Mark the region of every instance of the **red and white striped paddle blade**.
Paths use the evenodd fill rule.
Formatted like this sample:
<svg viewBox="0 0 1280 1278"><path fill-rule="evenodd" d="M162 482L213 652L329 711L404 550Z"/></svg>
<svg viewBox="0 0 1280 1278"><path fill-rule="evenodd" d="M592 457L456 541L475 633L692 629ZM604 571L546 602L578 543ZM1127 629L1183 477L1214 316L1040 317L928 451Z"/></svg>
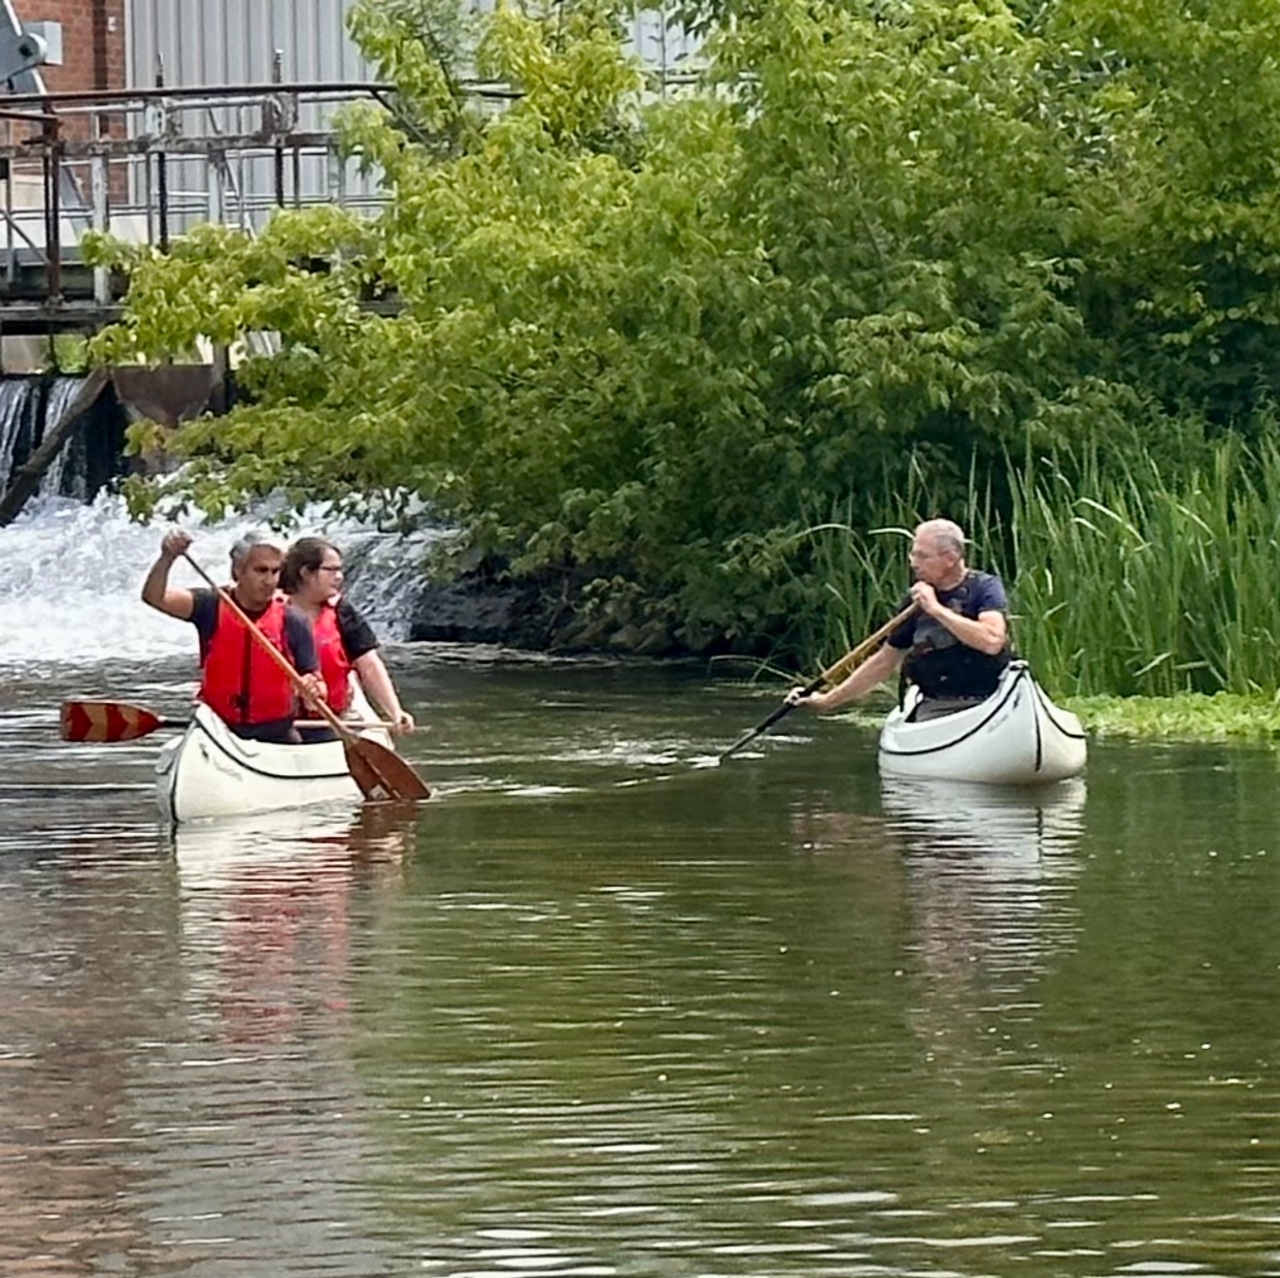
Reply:
<svg viewBox="0 0 1280 1278"><path fill-rule="evenodd" d="M61 711L61 737L68 741L96 743L109 743L129 741L147 735L165 725L165 719L142 707L113 701L69 700L63 703Z"/></svg>

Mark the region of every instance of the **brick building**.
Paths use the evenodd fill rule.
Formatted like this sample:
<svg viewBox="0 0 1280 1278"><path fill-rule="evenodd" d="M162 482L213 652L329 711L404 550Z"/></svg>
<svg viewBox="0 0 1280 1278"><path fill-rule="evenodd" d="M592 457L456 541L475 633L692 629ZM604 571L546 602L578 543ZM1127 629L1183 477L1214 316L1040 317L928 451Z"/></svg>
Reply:
<svg viewBox="0 0 1280 1278"><path fill-rule="evenodd" d="M23 28L40 30L40 24L55 24L60 29L61 64L47 64L39 69L45 87L52 92L120 88L126 86L126 0L10 0L10 6Z"/></svg>

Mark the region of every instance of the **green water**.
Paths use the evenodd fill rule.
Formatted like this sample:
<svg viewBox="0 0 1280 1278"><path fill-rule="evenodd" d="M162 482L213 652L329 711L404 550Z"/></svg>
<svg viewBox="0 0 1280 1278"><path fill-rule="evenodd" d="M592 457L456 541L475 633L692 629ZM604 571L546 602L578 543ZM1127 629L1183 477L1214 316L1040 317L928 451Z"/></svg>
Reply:
<svg viewBox="0 0 1280 1278"><path fill-rule="evenodd" d="M153 815L148 773L156 744L82 748L56 741L56 709L63 695L120 695L180 714L186 664L6 683L0 693L0 923L7 979L0 1003L0 1271L17 1274L314 1275L1043 1275L1280 1273L1280 838L1276 753L1265 749L1094 745L1085 779L1037 795L881 783L867 730L791 716L763 751L717 768L714 755L775 704L689 669L494 660L491 654L401 650L397 673L425 730L405 747L438 796L421 809L352 807L162 832Z"/></svg>

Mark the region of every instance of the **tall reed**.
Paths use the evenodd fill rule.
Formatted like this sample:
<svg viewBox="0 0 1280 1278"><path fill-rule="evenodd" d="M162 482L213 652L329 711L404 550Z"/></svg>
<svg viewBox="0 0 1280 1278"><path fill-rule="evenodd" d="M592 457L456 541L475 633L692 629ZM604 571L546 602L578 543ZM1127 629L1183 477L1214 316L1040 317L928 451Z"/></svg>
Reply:
<svg viewBox="0 0 1280 1278"><path fill-rule="evenodd" d="M894 492L887 487L878 493L849 500L808 526L800 536L807 550L805 567L822 586L823 597L802 631L800 644L814 666L829 665L885 622L905 596L911 579L908 554L915 525L929 518L944 517L957 521L975 542L970 554L972 564L1000 571L1002 554L999 539L1002 524L990 491L971 470L962 502L943 508L935 505L932 480L918 455L911 458L904 492Z"/></svg>
<svg viewBox="0 0 1280 1278"><path fill-rule="evenodd" d="M1138 461L1104 460L1098 452L1058 465L1027 468L1015 478L1010 533L1018 573L1014 582L1021 648L1046 682L1062 693L1167 695L1183 691L1273 694L1277 687L1276 645L1280 632L1280 590L1276 589L1280 541L1280 449L1268 441L1250 449L1234 438L1216 444L1207 462L1182 466L1149 456Z"/></svg>
<svg viewBox="0 0 1280 1278"><path fill-rule="evenodd" d="M1180 464L1147 454L1116 458L1097 448L1012 468L1010 505L999 510L988 487L971 474L963 509L934 509L924 468L913 463L907 490L851 504L807 528L812 571L824 584L824 596L802 640L814 666L832 660L884 620L909 583L906 556L913 524L940 514L957 520L974 539L969 564L1001 573L1010 592L1014 643L1053 694L1169 695L1183 691L1275 694L1280 683L1280 445L1269 442L1250 447L1231 437L1199 453L1200 460Z"/></svg>

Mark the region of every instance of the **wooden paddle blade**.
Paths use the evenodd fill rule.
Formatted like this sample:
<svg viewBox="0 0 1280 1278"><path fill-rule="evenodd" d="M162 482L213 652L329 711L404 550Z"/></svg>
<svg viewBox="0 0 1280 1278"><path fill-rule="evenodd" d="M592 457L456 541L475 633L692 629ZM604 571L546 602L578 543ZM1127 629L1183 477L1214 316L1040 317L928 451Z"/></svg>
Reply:
<svg viewBox="0 0 1280 1278"><path fill-rule="evenodd" d="M161 727L170 726L163 718L142 707L119 702L84 700L68 700L63 703L61 711L61 736L63 740L80 742L111 743L129 741L148 735Z"/></svg>
<svg viewBox="0 0 1280 1278"><path fill-rule="evenodd" d="M352 776L366 798L375 799L420 800L430 798L431 791L406 760L384 745L371 739L357 737L344 742L347 763Z"/></svg>

